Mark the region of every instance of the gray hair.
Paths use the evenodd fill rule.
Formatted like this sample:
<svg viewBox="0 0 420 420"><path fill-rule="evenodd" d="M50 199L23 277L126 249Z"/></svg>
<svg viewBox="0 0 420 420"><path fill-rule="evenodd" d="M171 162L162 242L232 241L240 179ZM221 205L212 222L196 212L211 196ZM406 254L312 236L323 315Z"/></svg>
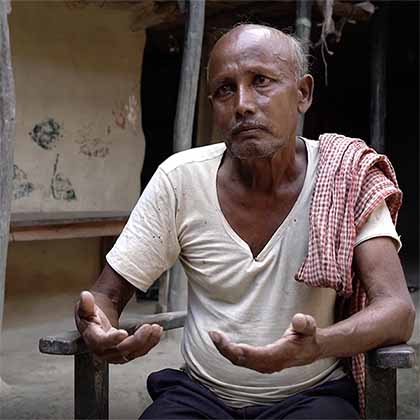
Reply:
<svg viewBox="0 0 420 420"><path fill-rule="evenodd" d="M292 49L292 53L294 58L295 70L295 74L296 80L300 79L308 72L309 68L309 62L305 47L303 42L297 38L291 35L283 33L288 39Z"/></svg>

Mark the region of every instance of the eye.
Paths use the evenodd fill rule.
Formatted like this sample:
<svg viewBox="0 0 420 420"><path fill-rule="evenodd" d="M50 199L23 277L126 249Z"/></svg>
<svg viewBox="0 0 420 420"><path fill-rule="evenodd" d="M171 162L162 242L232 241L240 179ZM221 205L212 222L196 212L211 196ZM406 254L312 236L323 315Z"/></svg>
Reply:
<svg viewBox="0 0 420 420"><path fill-rule="evenodd" d="M254 84L259 87L263 87L268 86L271 81L271 79L265 76L261 75L256 75L254 79Z"/></svg>
<svg viewBox="0 0 420 420"><path fill-rule="evenodd" d="M232 93L234 92L234 87L230 84L225 84L218 87L215 92L215 96L219 98L223 98L228 96Z"/></svg>

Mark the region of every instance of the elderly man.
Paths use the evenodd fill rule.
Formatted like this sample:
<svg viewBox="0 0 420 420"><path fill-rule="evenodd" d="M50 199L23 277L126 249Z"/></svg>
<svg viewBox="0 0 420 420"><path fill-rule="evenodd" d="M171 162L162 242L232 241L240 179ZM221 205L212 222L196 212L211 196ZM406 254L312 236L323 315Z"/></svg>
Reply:
<svg viewBox="0 0 420 420"><path fill-rule="evenodd" d="M125 363L150 351L159 341L162 331L158 325L143 325L132 337L118 327L118 317L136 288L145 291L179 257L187 274L189 285L188 313L182 343L185 370L164 369L149 376L148 388L154 403L143 413L142 418L166 419L227 418L359 418L363 409L363 371L361 354L374 347L407 341L413 330L414 312L397 253L400 243L394 225L401 198L392 168L385 156L378 155L361 141L336 135L324 135L317 141L296 137L298 119L312 104L313 78L305 73L306 61L299 42L275 29L258 25L240 25L224 35L212 49L208 71L209 98L214 112L215 122L225 142L176 154L161 165L143 193L118 241L107 257L108 264L90 292L82 292L76 311L77 326L87 344L96 354L112 363Z"/></svg>

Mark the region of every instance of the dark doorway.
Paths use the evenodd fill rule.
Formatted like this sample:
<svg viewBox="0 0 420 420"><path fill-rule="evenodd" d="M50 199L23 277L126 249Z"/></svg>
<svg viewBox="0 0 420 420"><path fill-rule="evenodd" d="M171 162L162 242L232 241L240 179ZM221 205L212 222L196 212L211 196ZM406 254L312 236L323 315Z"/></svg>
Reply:
<svg viewBox="0 0 420 420"><path fill-rule="evenodd" d="M144 52L141 86L142 121L146 144L145 159L141 175L142 190L146 186L159 165L173 153L173 130L176 108L180 72L182 60L182 42L179 42L179 38L182 34L165 30L148 29L146 35L146 44ZM139 291L137 297L156 300L158 296L159 285L157 281L146 294Z"/></svg>
<svg viewBox="0 0 420 420"><path fill-rule="evenodd" d="M399 214L397 229L403 244L400 254L409 287L413 291L419 289L419 118L419 64L418 60L419 42L419 3L408 1L386 2L389 8L387 64L386 133L386 154L394 165L399 183L404 195L402 208ZM325 82L325 67L319 49L314 50L312 72L315 78L315 92L314 103L306 117L304 135L309 138L316 138L323 132L334 132L353 137L357 137L369 142L370 93L370 22L353 24L347 24L344 29L341 42L333 47L334 55L327 56L328 86ZM320 39L316 27L312 34L312 40ZM385 4L378 1L377 6L381 7Z"/></svg>

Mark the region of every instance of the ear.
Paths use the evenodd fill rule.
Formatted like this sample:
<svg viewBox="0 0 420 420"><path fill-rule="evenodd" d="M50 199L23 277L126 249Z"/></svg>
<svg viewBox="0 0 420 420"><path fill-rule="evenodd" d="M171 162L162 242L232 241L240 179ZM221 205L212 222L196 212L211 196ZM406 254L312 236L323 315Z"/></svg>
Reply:
<svg viewBox="0 0 420 420"><path fill-rule="evenodd" d="M312 76L306 73L298 82L298 113L304 114L308 110L312 103L313 94L314 80Z"/></svg>

